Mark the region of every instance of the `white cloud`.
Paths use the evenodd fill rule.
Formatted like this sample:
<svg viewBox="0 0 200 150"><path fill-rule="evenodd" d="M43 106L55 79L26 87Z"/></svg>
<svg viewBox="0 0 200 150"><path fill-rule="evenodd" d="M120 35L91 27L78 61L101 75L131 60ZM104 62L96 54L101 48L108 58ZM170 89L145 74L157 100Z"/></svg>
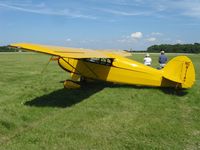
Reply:
<svg viewBox="0 0 200 150"><path fill-rule="evenodd" d="M131 38L134 39L136 39L137 40L142 38L143 36L142 32L135 32L131 34Z"/></svg>
<svg viewBox="0 0 200 150"><path fill-rule="evenodd" d="M173 15L177 16L178 15L191 17L200 18L200 1L198 0L157 0L159 1L151 0L121 0L117 1L119 5L121 4L122 8L124 4L125 5L130 6L136 9L133 10L137 10L142 15L148 15L160 17L160 16L164 17L175 16Z"/></svg>
<svg viewBox="0 0 200 150"><path fill-rule="evenodd" d="M143 35L142 32L135 32L127 36L122 36L122 39L117 40L118 42L123 43L131 44L132 43L137 43L141 40L139 39L142 39Z"/></svg>
<svg viewBox="0 0 200 150"><path fill-rule="evenodd" d="M176 14L176 15L180 15L192 17L200 18L200 4L199 0L182 0L178 1L178 0L177 1L173 0L164 0L157 2L158 1L154 2L152 0L153 7L155 7L155 9L159 11L160 10L160 11L169 13L170 12L174 12L175 10ZM161 11L160 8L161 5L162 7Z"/></svg>
<svg viewBox="0 0 200 150"><path fill-rule="evenodd" d="M180 44L184 42L181 40L176 40L176 43Z"/></svg>
<svg viewBox="0 0 200 150"><path fill-rule="evenodd" d="M66 8L67 9L56 10L46 6L45 3L41 3L36 5L32 4L28 5L29 4L23 4L25 5L18 3L20 4L16 4L4 3L0 2L0 7L1 7L13 10L21 11L31 13L46 15L63 16L75 18L82 18L91 19L95 19L97 18L92 16L86 15L79 13L76 12Z"/></svg>
<svg viewBox="0 0 200 150"><path fill-rule="evenodd" d="M193 17L200 18L200 4L199 0L181 0L183 1L174 2L174 3L176 7L177 10L178 8L181 12L182 10L181 14L187 16Z"/></svg>
<svg viewBox="0 0 200 150"><path fill-rule="evenodd" d="M151 37L146 40L149 42L155 42L157 39L155 37Z"/></svg>
<svg viewBox="0 0 200 150"><path fill-rule="evenodd" d="M68 39L67 37L66 42L71 42L72 41L69 37Z"/></svg>
<svg viewBox="0 0 200 150"><path fill-rule="evenodd" d="M118 42L123 43L131 43L132 41L130 39L126 38L117 40Z"/></svg>
<svg viewBox="0 0 200 150"><path fill-rule="evenodd" d="M155 36L159 36L164 35L162 33L158 32L152 32L151 35Z"/></svg>
<svg viewBox="0 0 200 150"><path fill-rule="evenodd" d="M134 16L143 15L147 13L145 12L138 12L140 11L136 12L131 12L119 10L109 9L99 8L96 10L98 10L109 13L116 15L127 16Z"/></svg>

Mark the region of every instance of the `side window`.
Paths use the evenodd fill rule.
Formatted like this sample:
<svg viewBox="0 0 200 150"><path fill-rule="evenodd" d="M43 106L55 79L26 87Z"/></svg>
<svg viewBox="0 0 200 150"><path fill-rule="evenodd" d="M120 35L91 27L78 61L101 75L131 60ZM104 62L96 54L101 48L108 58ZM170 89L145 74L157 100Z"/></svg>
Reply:
<svg viewBox="0 0 200 150"><path fill-rule="evenodd" d="M101 58L101 62L100 60L101 64L109 66L112 66L113 59L109 58Z"/></svg>
<svg viewBox="0 0 200 150"><path fill-rule="evenodd" d="M112 65L113 59L109 58L87 58L82 60L85 60L83 61L94 63L103 65L110 66Z"/></svg>
<svg viewBox="0 0 200 150"><path fill-rule="evenodd" d="M100 58L100 64L105 65L107 65L107 59L105 58Z"/></svg>

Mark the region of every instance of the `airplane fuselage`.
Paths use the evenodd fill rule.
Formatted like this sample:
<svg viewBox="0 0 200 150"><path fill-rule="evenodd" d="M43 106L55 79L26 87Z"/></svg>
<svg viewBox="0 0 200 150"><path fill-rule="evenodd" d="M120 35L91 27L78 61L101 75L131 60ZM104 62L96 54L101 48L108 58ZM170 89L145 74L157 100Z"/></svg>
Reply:
<svg viewBox="0 0 200 150"><path fill-rule="evenodd" d="M153 86L161 86L162 82L162 70L158 70L148 66L146 66L133 60L123 57L117 59L86 59L63 58L60 58L58 61L59 65L65 70L71 73L77 74L90 79L99 80L110 82L138 85Z"/></svg>

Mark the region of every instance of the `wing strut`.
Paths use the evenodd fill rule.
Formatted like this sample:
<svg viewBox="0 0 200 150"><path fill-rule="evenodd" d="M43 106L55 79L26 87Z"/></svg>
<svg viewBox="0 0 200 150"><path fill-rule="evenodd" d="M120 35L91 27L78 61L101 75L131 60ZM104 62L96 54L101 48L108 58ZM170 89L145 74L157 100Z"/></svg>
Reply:
<svg viewBox="0 0 200 150"><path fill-rule="evenodd" d="M81 75L81 72L74 67L67 61L61 57L62 60L64 61L70 66L74 69ZM74 73L74 72L73 71L73 73Z"/></svg>
<svg viewBox="0 0 200 150"><path fill-rule="evenodd" d="M52 59L53 58L53 54L51 57L41 72L41 74L45 72L44 71L48 68L47 67Z"/></svg>

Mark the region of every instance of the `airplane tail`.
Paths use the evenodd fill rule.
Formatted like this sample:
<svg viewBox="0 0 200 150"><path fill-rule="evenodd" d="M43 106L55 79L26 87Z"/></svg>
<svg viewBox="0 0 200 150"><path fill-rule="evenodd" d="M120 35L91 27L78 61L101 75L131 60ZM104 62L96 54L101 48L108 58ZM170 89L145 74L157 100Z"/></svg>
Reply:
<svg viewBox="0 0 200 150"><path fill-rule="evenodd" d="M177 88L191 88L195 81L195 70L192 62L188 57L184 56L177 56L168 62L163 69L162 69L164 73L163 74L163 79L162 86L173 86Z"/></svg>

